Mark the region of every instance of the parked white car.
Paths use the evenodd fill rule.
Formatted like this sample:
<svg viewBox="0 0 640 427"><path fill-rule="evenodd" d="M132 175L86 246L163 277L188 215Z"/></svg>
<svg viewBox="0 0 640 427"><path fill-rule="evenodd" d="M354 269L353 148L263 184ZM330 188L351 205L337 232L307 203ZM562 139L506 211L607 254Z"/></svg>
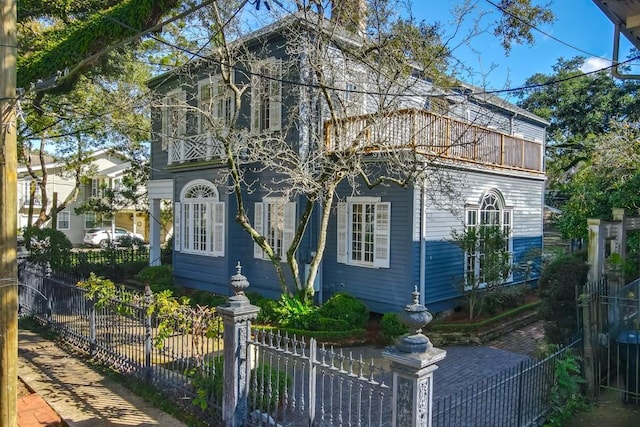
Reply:
<svg viewBox="0 0 640 427"><path fill-rule="evenodd" d="M94 228L86 230L84 237L83 242L89 246L106 248L111 244L115 246L126 245L144 244L144 237L141 235L119 227L116 227L112 235L112 228Z"/></svg>

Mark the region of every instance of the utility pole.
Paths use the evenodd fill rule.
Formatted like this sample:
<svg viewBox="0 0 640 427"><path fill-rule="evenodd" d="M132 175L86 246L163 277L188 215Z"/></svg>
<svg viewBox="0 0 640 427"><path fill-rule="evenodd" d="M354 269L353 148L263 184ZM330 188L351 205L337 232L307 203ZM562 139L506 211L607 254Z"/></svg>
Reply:
<svg viewBox="0 0 640 427"><path fill-rule="evenodd" d="M1 0L0 5L2 12L0 19L0 427L15 427L17 423L17 374L18 321L17 317L18 305L18 294L16 248L17 214L17 183L16 70L17 45L16 30L16 0Z"/></svg>

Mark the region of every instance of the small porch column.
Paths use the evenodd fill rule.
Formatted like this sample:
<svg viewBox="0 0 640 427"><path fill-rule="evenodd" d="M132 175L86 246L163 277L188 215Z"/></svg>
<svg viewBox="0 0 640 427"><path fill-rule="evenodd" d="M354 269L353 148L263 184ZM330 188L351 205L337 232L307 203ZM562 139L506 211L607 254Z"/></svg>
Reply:
<svg viewBox="0 0 640 427"><path fill-rule="evenodd" d="M173 179L163 179L161 180L150 180L148 183L148 196L150 207L149 229L150 233L149 239L150 245L150 259L149 264L153 266L161 264L161 246L160 233L162 225L160 222L161 214L161 201L164 199L169 200L173 200Z"/></svg>
<svg viewBox="0 0 640 427"><path fill-rule="evenodd" d="M422 332L421 328L431 321L432 317L424 305L419 303L419 294L416 289L413 293L413 303L406 306L405 310L401 315L402 321L416 333L405 335L394 347L390 347L383 351L382 355L391 362L391 369L393 377L392 386L392 427L432 427L433 372L439 367L435 364L446 357L446 351L434 347L426 336Z"/></svg>
<svg viewBox="0 0 640 427"><path fill-rule="evenodd" d="M161 214L161 199L149 199L150 207L150 237L149 235L150 248L149 257L150 255L149 265L156 266L161 264L161 248L160 235L161 225L159 221Z"/></svg>

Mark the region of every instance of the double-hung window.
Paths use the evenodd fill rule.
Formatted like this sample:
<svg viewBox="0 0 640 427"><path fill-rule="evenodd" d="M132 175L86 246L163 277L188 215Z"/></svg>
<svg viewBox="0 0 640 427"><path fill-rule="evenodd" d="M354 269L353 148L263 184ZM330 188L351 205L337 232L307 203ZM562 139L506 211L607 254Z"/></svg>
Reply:
<svg viewBox="0 0 640 427"><path fill-rule="evenodd" d="M264 198L262 202L256 202L254 206L254 227L259 233L265 237L266 241L282 262L286 261L286 253L292 242L295 234L296 222L296 203L278 198ZM256 244L254 244L254 258L268 259L263 250Z"/></svg>
<svg viewBox="0 0 640 427"><path fill-rule="evenodd" d="M218 123L222 126L228 126L231 122L234 112L234 98L233 93L219 74L208 78L199 82L198 89L198 101L201 114L199 116L199 133L205 133L213 129Z"/></svg>
<svg viewBox="0 0 640 427"><path fill-rule="evenodd" d="M175 223L174 228L174 238L175 250L180 252L217 257L223 257L225 248L224 242L225 226L225 202L220 202L217 188L208 181L200 179L191 182L185 186L181 193L180 202L176 202L174 208Z"/></svg>
<svg viewBox="0 0 640 427"><path fill-rule="evenodd" d="M346 202L338 202L337 217L337 262L342 263L368 267L389 268L390 252L390 226L391 204L387 202L381 202L379 198L361 197L348 198Z"/></svg>
<svg viewBox="0 0 640 427"><path fill-rule="evenodd" d="M251 106L251 131L254 133L277 131L281 129L282 111L282 61L274 58L261 61L252 67Z"/></svg>
<svg viewBox="0 0 640 427"><path fill-rule="evenodd" d="M465 275L467 282L473 280L483 287L489 282L502 281L508 281L510 276L509 269L512 261L511 257L512 249L512 210L506 207L501 193L496 190L491 190L484 195L479 206L467 206L465 214L465 225L468 235L471 231L475 237L475 250L469 251L465 254ZM466 286L472 286L468 282Z"/></svg>
<svg viewBox="0 0 640 427"><path fill-rule="evenodd" d="M162 149L166 150L171 142L186 134L186 93L178 88L167 93L162 102L162 133L161 135Z"/></svg>
<svg viewBox="0 0 640 427"><path fill-rule="evenodd" d="M57 222L56 226L58 230L69 230L70 228L70 212L68 211L61 211L56 214Z"/></svg>

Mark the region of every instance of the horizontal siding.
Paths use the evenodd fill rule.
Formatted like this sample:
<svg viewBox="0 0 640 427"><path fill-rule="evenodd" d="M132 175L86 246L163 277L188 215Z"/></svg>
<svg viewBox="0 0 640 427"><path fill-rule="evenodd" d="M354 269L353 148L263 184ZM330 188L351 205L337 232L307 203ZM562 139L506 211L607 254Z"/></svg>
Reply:
<svg viewBox="0 0 640 427"><path fill-rule="evenodd" d="M541 127L540 126L529 121L525 121L520 119L515 119L513 133L521 134L527 140L545 142L545 128Z"/></svg>
<svg viewBox="0 0 640 427"><path fill-rule="evenodd" d="M460 304L460 300L463 283L463 268L464 262L463 253L459 247L452 243L447 241L427 241L425 244L425 304L431 311L436 312L451 309Z"/></svg>
<svg viewBox="0 0 640 427"><path fill-rule="evenodd" d="M464 210L466 204L478 204L485 193L493 188L500 191L505 199L507 206L513 208L513 237L536 236L542 235L542 224L544 181L487 173L475 172L459 172L461 183L459 190L461 194L453 201L458 203L453 206L455 213L434 204L429 205L427 216L427 240L450 240L452 229L462 230L464 223Z"/></svg>
<svg viewBox="0 0 640 427"><path fill-rule="evenodd" d="M230 275L229 273L227 259L220 257L212 257L180 253L174 253L174 257L173 272L176 283L180 285L196 289L206 290L223 295L230 295L229 280Z"/></svg>
<svg viewBox="0 0 640 427"><path fill-rule="evenodd" d="M371 311L382 313L391 311L396 312L400 310L411 301L411 293L416 285L412 272L413 262L411 254L413 253L412 240L413 191L394 187L390 187L374 191L363 191L361 196L380 197L382 202L391 202L391 231L390 268L368 268L337 263L336 256L336 220L335 215L331 218L327 238L327 244L323 264L323 299L325 300L335 293L340 292L346 292L363 301ZM345 186L338 191L338 195L343 198L350 194Z"/></svg>
<svg viewBox="0 0 640 427"><path fill-rule="evenodd" d="M532 237L521 237L513 239L513 253L514 265L521 267L516 268L513 275L514 282L537 280L540 274L541 260L541 255L543 247L543 236L534 236ZM529 268L525 267L530 260Z"/></svg>
<svg viewBox="0 0 640 427"><path fill-rule="evenodd" d="M464 256L462 250L453 243L445 241L428 241L425 245L426 262L425 275L425 304L430 311L435 312L452 309L464 302L462 289L464 277ZM524 268L524 263L530 259L540 261L535 256L542 248L542 236L513 239L513 251L514 267L512 284L535 280L539 277L539 264L534 265L528 273ZM414 252L419 259L419 243L414 245Z"/></svg>

